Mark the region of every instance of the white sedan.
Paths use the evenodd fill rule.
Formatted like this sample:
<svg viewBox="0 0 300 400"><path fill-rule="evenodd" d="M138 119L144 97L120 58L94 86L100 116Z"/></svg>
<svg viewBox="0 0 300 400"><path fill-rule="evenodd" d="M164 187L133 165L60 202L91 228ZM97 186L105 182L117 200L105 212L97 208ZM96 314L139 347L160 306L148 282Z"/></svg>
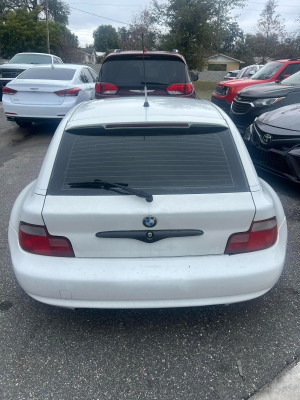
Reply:
<svg viewBox="0 0 300 400"><path fill-rule="evenodd" d="M2 89L3 93L2 101L5 114L8 120L16 122L21 127L30 127L32 122L55 121L60 121L73 107L82 102L95 99L95 83L97 79L97 74L92 68L80 65L64 64L57 64L53 65L47 65L30 68L11 81Z"/></svg>
<svg viewBox="0 0 300 400"><path fill-rule="evenodd" d="M202 100L152 97L146 109L141 98L108 99L83 103L72 109L59 125L53 138L37 180L29 184L19 195L12 210L9 226L9 243L13 267L17 280L27 294L39 301L52 305L73 308L141 308L195 306L232 303L252 299L262 295L274 286L281 274L285 260L287 237L286 219L280 200L272 188L258 177L240 134L228 116L209 102Z"/></svg>

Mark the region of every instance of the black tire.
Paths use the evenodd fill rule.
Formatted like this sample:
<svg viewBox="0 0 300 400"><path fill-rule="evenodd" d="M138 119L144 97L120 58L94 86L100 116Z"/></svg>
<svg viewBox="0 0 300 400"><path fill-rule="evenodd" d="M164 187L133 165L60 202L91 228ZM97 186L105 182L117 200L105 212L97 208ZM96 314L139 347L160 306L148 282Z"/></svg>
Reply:
<svg viewBox="0 0 300 400"><path fill-rule="evenodd" d="M31 127L32 123L33 122L27 121L15 121L18 126L23 128L27 128Z"/></svg>

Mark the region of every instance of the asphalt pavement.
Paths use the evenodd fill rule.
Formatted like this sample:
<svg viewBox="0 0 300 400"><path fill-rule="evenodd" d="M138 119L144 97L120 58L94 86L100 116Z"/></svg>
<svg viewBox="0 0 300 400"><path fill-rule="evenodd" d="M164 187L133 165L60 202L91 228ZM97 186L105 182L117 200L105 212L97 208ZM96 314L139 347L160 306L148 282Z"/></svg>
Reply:
<svg viewBox="0 0 300 400"><path fill-rule="evenodd" d="M55 130L53 126L36 125L30 129L22 129L6 121L0 105L0 366L0 400L45 400L148 399L221 400L248 399L300 357L300 276L299 272L300 204L300 189L296 185L266 174L262 176L275 188L280 197L287 215L289 236L287 258L284 272L278 283L269 293L258 299L234 305L175 309L131 310L82 310L74 311L47 306L37 302L25 294L16 281L12 270L7 241L7 229L11 208L19 192L37 176L46 151Z"/></svg>

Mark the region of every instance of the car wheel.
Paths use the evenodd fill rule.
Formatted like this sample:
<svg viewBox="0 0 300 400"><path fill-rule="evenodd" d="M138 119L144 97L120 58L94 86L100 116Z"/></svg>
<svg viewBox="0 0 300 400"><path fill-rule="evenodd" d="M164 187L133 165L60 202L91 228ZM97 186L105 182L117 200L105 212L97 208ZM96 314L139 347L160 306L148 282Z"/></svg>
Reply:
<svg viewBox="0 0 300 400"><path fill-rule="evenodd" d="M18 126L23 128L27 128L31 127L32 123L33 122L27 121L15 121Z"/></svg>

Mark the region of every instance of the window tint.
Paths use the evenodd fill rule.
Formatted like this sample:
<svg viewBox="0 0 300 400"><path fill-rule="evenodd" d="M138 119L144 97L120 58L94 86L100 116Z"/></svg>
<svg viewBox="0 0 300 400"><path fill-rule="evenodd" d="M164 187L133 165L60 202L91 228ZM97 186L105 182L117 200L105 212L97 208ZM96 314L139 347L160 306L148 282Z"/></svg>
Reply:
<svg viewBox="0 0 300 400"><path fill-rule="evenodd" d="M281 62L271 62L267 64L253 75L252 75L251 79L259 80L263 80L271 78L283 65L283 63Z"/></svg>
<svg viewBox="0 0 300 400"><path fill-rule="evenodd" d="M80 78L83 83L89 83L93 82L93 81L92 77L87 68L83 68L81 72Z"/></svg>
<svg viewBox="0 0 300 400"><path fill-rule="evenodd" d="M119 87L144 87L144 73L142 56L124 57L113 56L103 64L100 74L100 81L103 82L112 83ZM178 57L157 57L145 55L145 69L147 86L156 85L169 85L173 83L182 83L191 81L185 65Z"/></svg>
<svg viewBox="0 0 300 400"><path fill-rule="evenodd" d="M285 85L291 85L289 84L294 85L292 84L296 85L300 85L300 72L298 72L289 77L283 80L281 83Z"/></svg>
<svg viewBox="0 0 300 400"><path fill-rule="evenodd" d="M154 130L155 134L149 133L149 129L142 129L138 132L128 129L111 133L104 129L105 133L88 136L88 128L82 133L75 134L65 131L55 164L49 188L47 194L60 195L120 195L111 191L87 189L78 189L70 188L69 183L92 181L96 179L125 183L134 188L148 191L153 194L181 194L249 191L244 174L230 131L225 130L215 133L204 133L198 134L199 128L194 128L195 134L189 134L190 129L186 128L181 130L174 129L174 134L158 128Z"/></svg>
<svg viewBox="0 0 300 400"><path fill-rule="evenodd" d="M300 63L291 64L287 66L281 74L280 77L282 79L284 75L292 75L300 71Z"/></svg>
<svg viewBox="0 0 300 400"><path fill-rule="evenodd" d="M92 70L91 69L87 69L87 70L91 76L92 78L92 82L96 82L97 78L97 74Z"/></svg>
<svg viewBox="0 0 300 400"><path fill-rule="evenodd" d="M76 70L75 69L59 68L51 68L45 67L47 68L31 68L25 71L16 78L19 79L35 79L56 80L65 80L67 81L72 80Z"/></svg>
<svg viewBox="0 0 300 400"><path fill-rule="evenodd" d="M16 63L35 64L51 64L51 56L34 54L19 54L15 56L8 62L11 63Z"/></svg>

